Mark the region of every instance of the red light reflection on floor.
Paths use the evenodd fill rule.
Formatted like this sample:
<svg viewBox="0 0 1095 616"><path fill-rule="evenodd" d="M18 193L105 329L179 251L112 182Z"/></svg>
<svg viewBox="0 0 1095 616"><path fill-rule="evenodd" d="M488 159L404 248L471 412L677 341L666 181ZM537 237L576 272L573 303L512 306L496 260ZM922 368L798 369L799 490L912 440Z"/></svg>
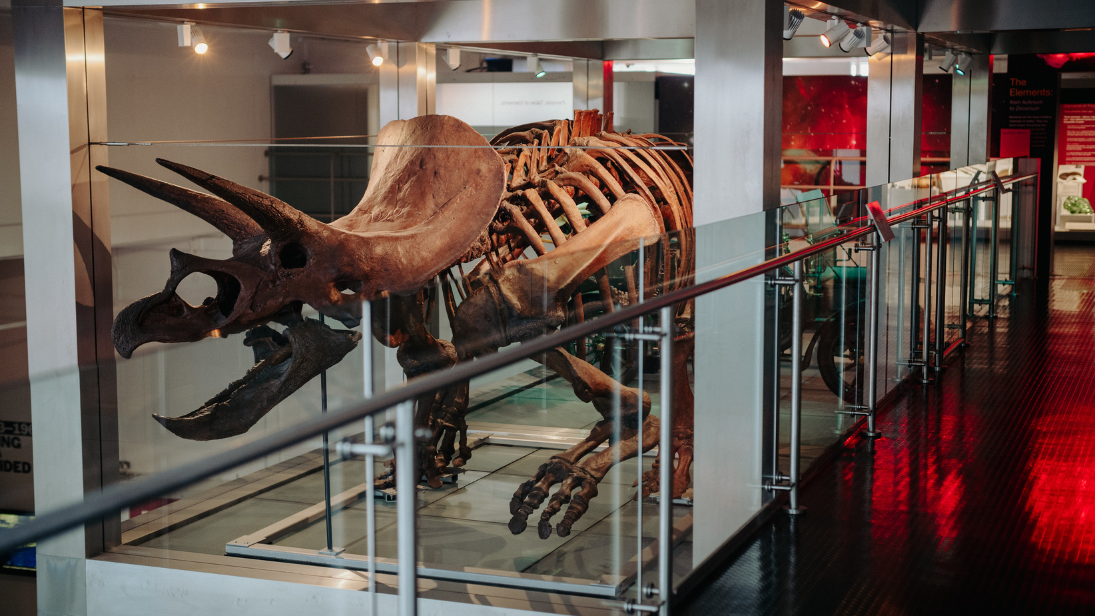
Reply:
<svg viewBox="0 0 1095 616"><path fill-rule="evenodd" d="M915 526L911 518L919 515L929 521L928 527L934 531L936 548L942 552L951 552L962 534L960 512L967 497L961 462L977 444L970 436L977 434L976 418L965 414L944 413L940 416L923 418L902 422L894 438L877 441L874 462L874 479L871 494L872 537L876 546L901 547L911 540L908 530ZM905 441L910 431L931 435L921 440L921 447L914 449L894 445Z"/></svg>
<svg viewBox="0 0 1095 616"><path fill-rule="evenodd" d="M1082 408L1044 415L1034 424L1035 440L1030 449L1032 453L1029 487L1025 495L1027 508L1034 523L1031 541L1046 560L1064 560L1078 564L1095 563L1095 438L1095 408Z"/></svg>

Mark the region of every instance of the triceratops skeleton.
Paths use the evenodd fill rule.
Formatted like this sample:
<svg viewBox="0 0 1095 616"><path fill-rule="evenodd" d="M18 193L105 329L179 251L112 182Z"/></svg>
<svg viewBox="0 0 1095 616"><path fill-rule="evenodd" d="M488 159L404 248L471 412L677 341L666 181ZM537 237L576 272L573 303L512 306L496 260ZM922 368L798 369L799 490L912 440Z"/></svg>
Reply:
<svg viewBox="0 0 1095 616"><path fill-rule="evenodd" d="M213 260L171 251L171 274L164 290L131 304L118 315L113 328L114 345L125 358L146 341L185 342L246 331L245 344L254 347L257 363L245 376L183 418L155 418L183 439L208 440L239 435L315 375L339 362L361 339L357 332L333 329L301 315L304 303L351 328L359 323L361 301L373 302L372 334L384 345L398 348L397 358L409 379L538 335L637 299L636 267L643 267L647 298L686 283L692 271L690 160L684 152L655 148L673 143L661 136L621 134L611 130L611 116L578 111L575 119L535 123L506 130L489 142L461 121L442 115L388 123L378 137L368 191L351 213L329 224L320 223L278 199L176 162L157 161L213 194L205 194L116 169L100 167L100 171L202 218L233 239L233 258ZM542 513L538 532L543 539L551 534L550 518L571 502L556 531L565 536L584 511L618 454L623 461L651 448L657 442L658 420L649 414L650 400L588 363L584 340L573 354L559 347L539 359L604 416L581 444L553 457L517 490L511 503L511 531L519 534L555 484L561 484ZM416 424L432 429L433 438L419 450L422 470L432 487L449 466L461 467L472 454L467 444L468 383L417 399ZM668 462L676 458L674 497L686 489L692 455L692 399L685 366L692 349L690 306L676 312L674 445ZM218 292L198 306L189 305L175 293L180 281L196 271L214 278ZM650 247L647 260L624 268L626 291L612 287L606 266L634 251L643 238ZM451 342L436 338L426 325L431 302L442 300L454 334ZM614 433L612 401L618 391L621 401L620 440L593 454ZM657 489L657 472L645 476L643 495ZM599 292L599 303L582 299L583 283ZM288 326L282 335L266 325L272 322ZM442 297L424 289L436 280Z"/></svg>

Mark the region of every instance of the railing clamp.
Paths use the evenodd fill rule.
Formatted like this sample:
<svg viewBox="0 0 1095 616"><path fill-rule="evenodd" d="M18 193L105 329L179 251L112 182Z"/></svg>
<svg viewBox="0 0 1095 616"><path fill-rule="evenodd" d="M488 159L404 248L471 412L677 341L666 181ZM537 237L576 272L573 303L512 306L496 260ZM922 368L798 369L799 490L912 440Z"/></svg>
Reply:
<svg viewBox="0 0 1095 616"><path fill-rule="evenodd" d="M764 490L768 492L773 492L778 490L789 491L793 489L796 484L792 482L790 477L781 473L776 471L771 479L765 481L763 485Z"/></svg>
<svg viewBox="0 0 1095 616"><path fill-rule="evenodd" d="M661 609L661 604L643 604L635 602L632 598L624 602L605 602L605 604L611 607L620 608L627 614L646 613L658 613Z"/></svg>

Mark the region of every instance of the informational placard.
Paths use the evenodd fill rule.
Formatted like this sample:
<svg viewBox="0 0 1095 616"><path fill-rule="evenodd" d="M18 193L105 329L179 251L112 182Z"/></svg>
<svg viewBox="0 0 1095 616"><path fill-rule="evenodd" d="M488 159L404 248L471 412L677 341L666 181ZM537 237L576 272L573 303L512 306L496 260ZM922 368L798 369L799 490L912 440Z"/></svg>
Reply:
<svg viewBox="0 0 1095 616"><path fill-rule="evenodd" d="M1095 165L1095 104L1061 104L1060 109L1059 140L1059 164L1070 165Z"/></svg>
<svg viewBox="0 0 1095 616"><path fill-rule="evenodd" d="M1023 77L1008 74L1008 87L1005 95L1008 100L1007 128L1016 129L1025 129L1030 131L1030 147L1032 154L1052 147L1052 130L1056 100L1056 87L1042 79L1023 75Z"/></svg>
<svg viewBox="0 0 1095 616"><path fill-rule="evenodd" d="M24 512L28 513L33 511L33 480L32 427L29 421L15 421L0 419L0 512ZM0 417L10 416L10 413L0 413Z"/></svg>
<svg viewBox="0 0 1095 616"><path fill-rule="evenodd" d="M566 119L573 116L573 84L568 81L561 82L438 83L436 87L436 113L457 117L471 125L484 127L515 126L527 123L552 119Z"/></svg>
<svg viewBox="0 0 1095 616"><path fill-rule="evenodd" d="M882 242L887 242L895 238L895 236L887 219L878 201L867 203L867 209L869 216L873 223Z"/></svg>

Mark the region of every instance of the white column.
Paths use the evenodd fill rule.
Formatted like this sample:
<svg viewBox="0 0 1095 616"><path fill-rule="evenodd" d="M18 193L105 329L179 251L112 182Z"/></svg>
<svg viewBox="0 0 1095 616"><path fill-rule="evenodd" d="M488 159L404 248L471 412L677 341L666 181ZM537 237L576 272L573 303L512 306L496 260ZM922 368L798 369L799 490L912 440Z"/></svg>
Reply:
<svg viewBox="0 0 1095 616"><path fill-rule="evenodd" d="M971 68L969 116L969 137L968 164L979 164L987 162L989 158L989 121L991 113L991 90L992 60L990 55L984 54L975 54Z"/></svg>
<svg viewBox="0 0 1095 616"><path fill-rule="evenodd" d="M920 175L923 59L922 37L914 33L894 32L890 53L880 60L872 58L869 62L868 91L867 148L867 185L871 186L908 179Z"/></svg>
<svg viewBox="0 0 1095 616"><path fill-rule="evenodd" d="M379 69L379 122L381 128L390 122L435 113L436 71L436 46L432 44L386 42L386 59ZM404 373L396 358L397 349L385 347L371 337L372 345L373 390L376 395L403 384Z"/></svg>
<svg viewBox="0 0 1095 616"><path fill-rule="evenodd" d="M596 109L604 111L604 62L596 60L574 59L573 64L573 104L575 108L585 110Z"/></svg>
<svg viewBox="0 0 1095 616"><path fill-rule="evenodd" d="M106 139L104 54L101 11L60 7L61 3L15 1L13 7L16 91L27 308L28 363L31 380L31 404L36 514L81 501L86 493L115 478L118 464L113 350L109 336L112 313L109 213L106 180L91 170L95 164L106 164L105 148L88 144ZM82 614L86 612L85 557L97 554L117 541L117 520L73 530L37 544L38 614Z"/></svg>
<svg viewBox="0 0 1095 616"><path fill-rule="evenodd" d="M696 32L694 220L696 231L698 281L710 279L764 259L766 224L763 209L778 206L779 193L782 81L782 3L770 0L696 0ZM763 281L754 280L696 299L694 517L694 562L700 562L752 516L761 504L765 371L764 363L765 314Z"/></svg>
<svg viewBox="0 0 1095 616"><path fill-rule="evenodd" d="M952 77L952 96L951 107L952 113L950 155L950 169L956 169L969 165L970 135L970 98L971 74L961 75L954 73ZM931 70L933 62L928 61L927 69Z"/></svg>

